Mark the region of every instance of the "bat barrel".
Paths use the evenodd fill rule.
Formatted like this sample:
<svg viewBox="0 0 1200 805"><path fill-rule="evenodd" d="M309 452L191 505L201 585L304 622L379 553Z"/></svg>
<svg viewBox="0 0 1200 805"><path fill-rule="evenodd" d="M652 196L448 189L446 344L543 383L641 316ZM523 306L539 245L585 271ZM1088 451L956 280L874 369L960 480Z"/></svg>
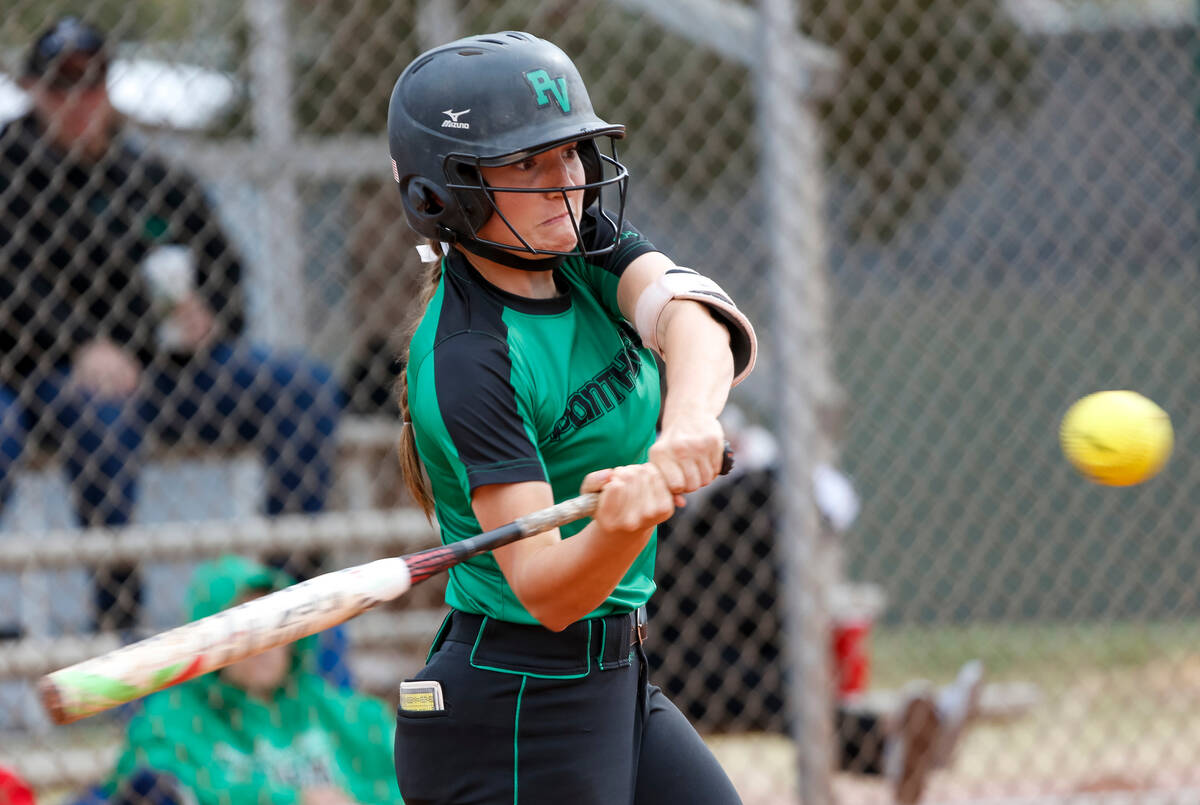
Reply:
<svg viewBox="0 0 1200 805"><path fill-rule="evenodd" d="M44 707L55 723L66 724L231 664L268 649L291 642L346 621L365 610L403 594L411 584L406 562L398 556L322 575L52 673L39 680L38 690Z"/></svg>
<svg viewBox="0 0 1200 805"><path fill-rule="evenodd" d="M64 707L61 694L56 683L47 675L38 680L37 686L38 694L45 712L49 715L53 722L60 725L70 723L78 718L71 718Z"/></svg>

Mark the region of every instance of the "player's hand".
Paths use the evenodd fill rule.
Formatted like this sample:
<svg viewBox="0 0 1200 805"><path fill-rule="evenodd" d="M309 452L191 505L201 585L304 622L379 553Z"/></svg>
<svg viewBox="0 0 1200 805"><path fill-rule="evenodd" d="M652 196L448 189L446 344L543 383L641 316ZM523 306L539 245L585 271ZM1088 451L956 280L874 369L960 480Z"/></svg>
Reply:
<svg viewBox="0 0 1200 805"><path fill-rule="evenodd" d="M636 464L593 472L586 476L581 486L581 492L599 492L599 500L593 519L602 530L610 533L639 536L656 525L669 519L682 500L669 491L662 473L652 464Z"/></svg>
<svg viewBox="0 0 1200 805"><path fill-rule="evenodd" d="M695 416L664 424L663 430L649 450L649 461L660 470L671 492L680 495L694 491L712 482L720 472L725 450L725 437L722 427L714 416Z"/></svg>
<svg viewBox="0 0 1200 805"><path fill-rule="evenodd" d="M105 397L127 396L135 392L141 376L141 365L131 353L106 338L99 338L86 343L75 352L70 378L71 384L84 391Z"/></svg>
<svg viewBox="0 0 1200 805"><path fill-rule="evenodd" d="M180 300L171 312L171 321L177 328L184 348L194 351L207 341L214 329L215 316L207 303L198 295L191 293Z"/></svg>

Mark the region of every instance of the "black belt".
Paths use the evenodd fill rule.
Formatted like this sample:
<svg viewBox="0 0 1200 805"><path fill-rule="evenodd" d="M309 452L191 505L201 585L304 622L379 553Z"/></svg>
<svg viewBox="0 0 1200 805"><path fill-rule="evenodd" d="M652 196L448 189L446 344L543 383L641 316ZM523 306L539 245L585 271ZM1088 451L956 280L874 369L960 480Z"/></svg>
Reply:
<svg viewBox="0 0 1200 805"><path fill-rule="evenodd" d="M629 665L633 647L644 642L647 634L647 619L645 606L631 612L578 621L558 633L536 624L521 624L503 621L477 614L452 610L441 639L472 645L473 661L478 660L481 665L490 664L513 670L537 671L531 664L549 664L564 675L571 668L578 672L589 667L589 657L597 660L601 668ZM491 658L487 663L479 659L485 655Z"/></svg>

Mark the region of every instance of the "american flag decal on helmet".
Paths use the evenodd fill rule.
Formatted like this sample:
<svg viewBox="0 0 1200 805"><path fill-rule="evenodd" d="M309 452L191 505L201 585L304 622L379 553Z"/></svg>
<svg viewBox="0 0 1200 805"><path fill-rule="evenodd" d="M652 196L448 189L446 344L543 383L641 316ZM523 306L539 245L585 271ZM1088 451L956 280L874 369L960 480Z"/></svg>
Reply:
<svg viewBox="0 0 1200 805"><path fill-rule="evenodd" d="M393 176L396 183L399 183L399 178L398 167L396 162L393 157L391 160L391 164Z"/></svg>

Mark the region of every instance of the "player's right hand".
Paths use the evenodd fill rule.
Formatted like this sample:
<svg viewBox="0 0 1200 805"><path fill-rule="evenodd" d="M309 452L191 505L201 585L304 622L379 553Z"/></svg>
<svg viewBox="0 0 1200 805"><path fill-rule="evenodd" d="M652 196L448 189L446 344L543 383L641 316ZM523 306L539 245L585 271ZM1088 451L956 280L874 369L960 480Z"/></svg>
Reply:
<svg viewBox="0 0 1200 805"><path fill-rule="evenodd" d="M654 464L635 464L597 471L586 476L581 486L581 493L599 492L599 501L592 520L604 531L618 534L639 535L671 517L677 507L683 503L682 497L671 493L660 470Z"/></svg>
<svg viewBox="0 0 1200 805"><path fill-rule="evenodd" d="M71 384L87 392L106 397L129 396L136 389L141 377L141 365L131 353L106 338L99 338L88 342L78 348L74 356L70 377Z"/></svg>
<svg viewBox="0 0 1200 805"><path fill-rule="evenodd" d="M720 472L725 440L723 428L715 416L690 413L686 416L675 416L670 423L665 422L662 430L649 451L649 461L660 469L671 490L678 494L690 493L710 483Z"/></svg>

